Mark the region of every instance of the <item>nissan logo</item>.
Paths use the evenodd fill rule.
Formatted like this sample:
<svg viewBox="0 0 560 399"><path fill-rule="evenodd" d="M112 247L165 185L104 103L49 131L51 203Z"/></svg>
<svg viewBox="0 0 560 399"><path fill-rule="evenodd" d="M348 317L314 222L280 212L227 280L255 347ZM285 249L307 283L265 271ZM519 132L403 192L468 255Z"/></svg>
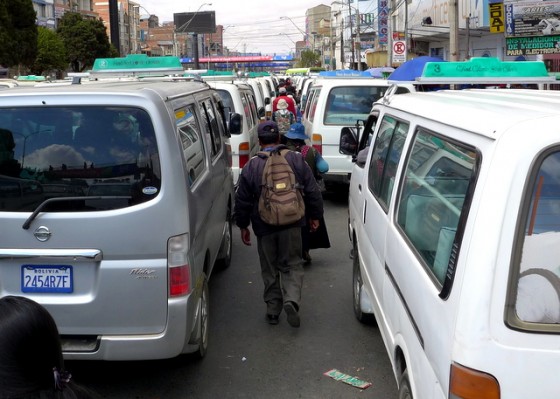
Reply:
<svg viewBox="0 0 560 399"><path fill-rule="evenodd" d="M50 239L51 235L52 234L48 228L44 226L40 226L34 231L34 235L37 240L43 242L44 242Z"/></svg>

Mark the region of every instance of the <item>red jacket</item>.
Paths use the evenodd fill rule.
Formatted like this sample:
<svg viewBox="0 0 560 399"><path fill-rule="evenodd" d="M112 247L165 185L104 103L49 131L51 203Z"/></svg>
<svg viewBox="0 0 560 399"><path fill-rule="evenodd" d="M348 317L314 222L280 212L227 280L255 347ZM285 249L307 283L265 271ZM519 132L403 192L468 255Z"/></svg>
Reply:
<svg viewBox="0 0 560 399"><path fill-rule="evenodd" d="M288 107L287 109L295 115L293 116L297 115L296 108L295 100L293 98L286 95L281 95L276 97L273 101L272 108L272 112L278 111L277 104L280 99L284 99L288 103Z"/></svg>

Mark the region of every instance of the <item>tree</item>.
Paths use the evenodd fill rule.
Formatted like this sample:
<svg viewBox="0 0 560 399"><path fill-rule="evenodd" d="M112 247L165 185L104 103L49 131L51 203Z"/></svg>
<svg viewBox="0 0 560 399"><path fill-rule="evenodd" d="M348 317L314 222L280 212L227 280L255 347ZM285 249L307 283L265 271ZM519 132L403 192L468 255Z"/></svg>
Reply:
<svg viewBox="0 0 560 399"><path fill-rule="evenodd" d="M65 13L58 26L57 32L60 36L64 44L68 61L71 65L74 72L81 72L88 68L91 68L96 58L106 58L115 56L116 51L109 42L105 26L101 20L85 19L79 13Z"/></svg>
<svg viewBox="0 0 560 399"><path fill-rule="evenodd" d="M38 33L36 23L36 13L33 8L32 0L0 0L0 44L0 64L8 67L18 65L30 66L35 60L37 53L37 41Z"/></svg>
<svg viewBox="0 0 560 399"><path fill-rule="evenodd" d="M38 32L38 53L35 61L31 68L31 72L36 75L41 75L52 70L63 70L67 68L66 54L63 41L61 39L54 31L43 27L39 27Z"/></svg>
<svg viewBox="0 0 560 399"><path fill-rule="evenodd" d="M300 59L298 63L297 62L297 67L301 68L312 67L320 66L321 64L321 59L320 55L315 52L311 50L303 50L300 54Z"/></svg>

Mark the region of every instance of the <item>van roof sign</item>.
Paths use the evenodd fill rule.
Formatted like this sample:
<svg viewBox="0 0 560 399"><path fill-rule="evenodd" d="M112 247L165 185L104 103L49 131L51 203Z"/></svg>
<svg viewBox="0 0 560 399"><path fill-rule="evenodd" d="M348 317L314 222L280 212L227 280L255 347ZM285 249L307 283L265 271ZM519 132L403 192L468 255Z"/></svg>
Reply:
<svg viewBox="0 0 560 399"><path fill-rule="evenodd" d="M100 58L95 60L91 73L96 74L126 76L151 75L168 75L182 73L184 70L179 58L170 56L158 57L149 57L145 54L131 54L121 58Z"/></svg>
<svg viewBox="0 0 560 399"><path fill-rule="evenodd" d="M422 75L415 80L420 83L532 83L554 83L557 78L549 75L543 62L539 61L501 61L497 58L483 57L475 57L468 61L458 62L428 62L424 67Z"/></svg>

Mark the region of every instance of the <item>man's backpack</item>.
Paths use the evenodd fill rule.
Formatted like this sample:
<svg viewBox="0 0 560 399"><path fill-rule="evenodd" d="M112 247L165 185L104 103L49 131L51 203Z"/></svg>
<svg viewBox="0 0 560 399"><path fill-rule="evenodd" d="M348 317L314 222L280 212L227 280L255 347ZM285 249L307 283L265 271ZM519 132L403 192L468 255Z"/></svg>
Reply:
<svg viewBox="0 0 560 399"><path fill-rule="evenodd" d="M281 226L295 223L305 216L305 206L300 188L296 181L294 172L286 160L284 154L290 150L283 148L267 152L263 151L259 152L259 156L263 158L267 158L262 177L262 186L258 206L259 215L264 222L268 224Z"/></svg>
<svg viewBox="0 0 560 399"><path fill-rule="evenodd" d="M278 128L280 134L283 135L288 132L291 126L295 122L295 118L293 113L287 110L279 110L274 113L274 120L277 124Z"/></svg>

